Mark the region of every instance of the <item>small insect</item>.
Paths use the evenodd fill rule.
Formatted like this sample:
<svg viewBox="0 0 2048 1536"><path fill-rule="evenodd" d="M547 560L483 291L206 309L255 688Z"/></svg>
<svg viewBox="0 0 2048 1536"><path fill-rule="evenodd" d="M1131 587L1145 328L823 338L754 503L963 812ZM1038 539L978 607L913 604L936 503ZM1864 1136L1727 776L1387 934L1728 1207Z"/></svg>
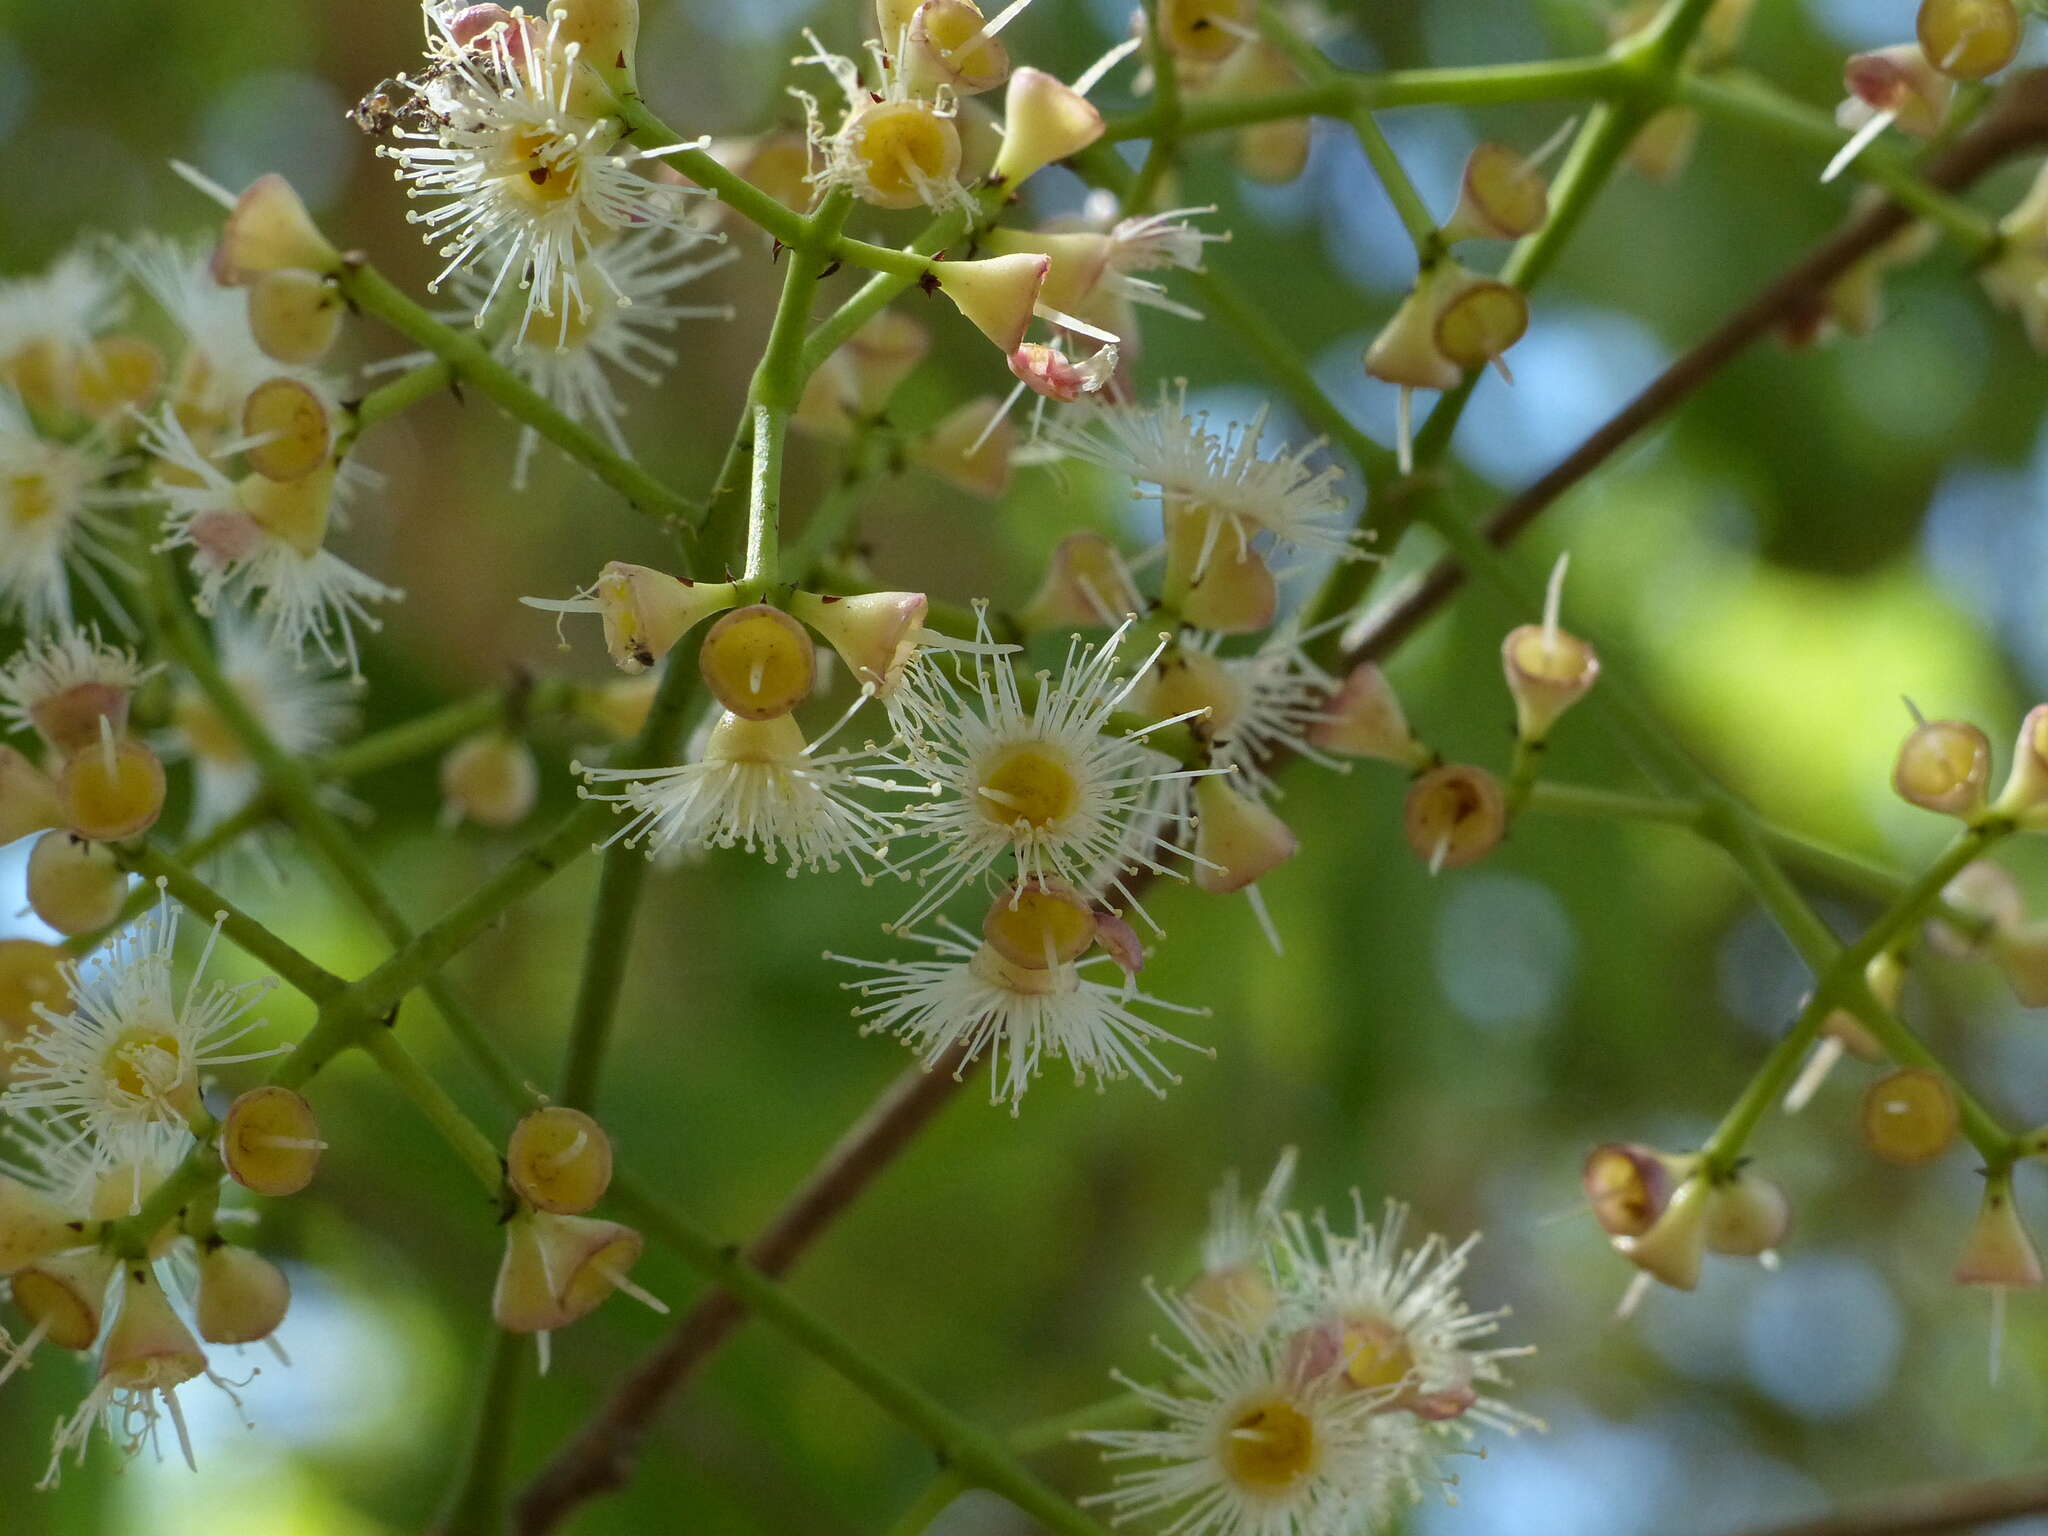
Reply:
<svg viewBox="0 0 2048 1536"><path fill-rule="evenodd" d="M417 109L417 97L412 87L402 79L390 78L380 83L363 96L347 115L356 126L366 133L377 134L395 131L407 116Z"/></svg>

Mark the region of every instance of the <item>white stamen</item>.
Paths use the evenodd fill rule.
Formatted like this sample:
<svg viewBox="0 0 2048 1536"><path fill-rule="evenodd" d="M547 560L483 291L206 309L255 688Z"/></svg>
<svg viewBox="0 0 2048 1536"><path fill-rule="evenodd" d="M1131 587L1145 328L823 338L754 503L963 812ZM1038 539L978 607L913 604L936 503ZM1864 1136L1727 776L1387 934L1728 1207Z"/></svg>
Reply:
<svg viewBox="0 0 2048 1536"><path fill-rule="evenodd" d="M1852 163L1861 152L1895 121L1898 113L1888 110L1878 113L1857 130L1830 161L1819 178L1823 184L1832 182Z"/></svg>

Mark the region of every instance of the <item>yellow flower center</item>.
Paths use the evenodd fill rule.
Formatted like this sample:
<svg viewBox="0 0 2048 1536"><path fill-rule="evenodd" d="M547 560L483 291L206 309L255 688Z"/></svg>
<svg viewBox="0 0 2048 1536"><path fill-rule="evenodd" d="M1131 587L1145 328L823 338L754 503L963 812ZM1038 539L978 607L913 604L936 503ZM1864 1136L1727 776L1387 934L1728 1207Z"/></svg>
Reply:
<svg viewBox="0 0 2048 1536"><path fill-rule="evenodd" d="M13 475L6 480L7 509L10 520L18 527L28 527L54 516L58 509L58 501L47 475L38 472Z"/></svg>
<svg viewBox="0 0 2048 1536"><path fill-rule="evenodd" d="M581 166L572 148L555 132L530 128L513 136L506 149L501 178L514 197L540 208L558 205L575 197L580 187Z"/></svg>
<svg viewBox="0 0 2048 1536"><path fill-rule="evenodd" d="M1228 1476L1237 1484L1261 1495L1283 1494L1315 1471L1320 1459L1320 1447L1312 1420L1289 1400L1276 1396L1252 1402L1240 1411L1225 1431L1218 1453Z"/></svg>
<svg viewBox="0 0 2048 1536"><path fill-rule="evenodd" d="M1415 1367L1405 1335L1381 1318L1348 1320L1344 1325L1341 1340L1344 1375L1351 1384L1362 1389L1392 1388L1400 1385Z"/></svg>
<svg viewBox="0 0 2048 1536"><path fill-rule="evenodd" d="M1081 786L1073 766L1065 754L1042 742L1025 742L1003 748L978 776L973 788L976 804L989 821L1013 828L1020 822L1040 832L1071 816L1081 801Z"/></svg>
<svg viewBox="0 0 2048 1536"><path fill-rule="evenodd" d="M165 1031L144 1027L124 1031L107 1051L102 1063L109 1094L123 1099L153 1102L165 1098L180 1085L187 1072L181 1049L175 1036Z"/></svg>
<svg viewBox="0 0 2048 1536"><path fill-rule="evenodd" d="M921 101L881 103L862 112L851 127L851 152L860 164L870 192L886 206L908 207L922 199L922 186L949 181L958 170L961 148L955 124Z"/></svg>

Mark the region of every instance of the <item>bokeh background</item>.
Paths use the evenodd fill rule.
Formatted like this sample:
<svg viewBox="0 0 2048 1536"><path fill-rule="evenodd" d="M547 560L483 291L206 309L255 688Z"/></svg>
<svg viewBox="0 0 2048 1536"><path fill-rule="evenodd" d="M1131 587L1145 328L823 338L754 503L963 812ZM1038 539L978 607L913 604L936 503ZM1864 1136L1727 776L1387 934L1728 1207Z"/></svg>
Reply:
<svg viewBox="0 0 2048 1536"><path fill-rule="evenodd" d="M1214 1008L1202 1059L1163 1103L1128 1084L1099 1097L1049 1077L1015 1120L966 1093L808 1260L794 1283L804 1298L961 1410L1001 1425L1100 1397L1112 1366L1147 1371L1145 1276L1184 1277L1217 1176L1300 1146L1306 1203L1404 1197L1429 1228L1487 1233L1470 1288L1542 1352L1521 1367L1518 1401L1552 1426L1463 1466L1458 1508L1425 1508L1416 1530L1525 1536L1732 1532L1909 1480L1988 1473L2041 1459L2048 1316L2017 1300L2002 1380L1986 1383L1987 1302L1946 1282L1978 1188L1965 1152L1912 1174L1874 1163L1855 1142L1853 1068L1799 1121L1768 1120L1754 1147L1798 1203L1783 1269L1714 1263L1697 1296L1654 1295L1632 1326L1609 1321L1628 1274L1577 1205L1579 1158L1603 1138L1691 1145L1732 1100L1803 990L1796 961L1716 856L1671 831L1532 819L1484 866L1431 881L1398 839L1398 776L1293 773L1284 803L1304 851L1265 887L1288 952L1267 954L1243 904L1163 892L1152 991ZM1760 348L1553 514L1515 557L1532 577L1570 547L1569 611L1651 692L1691 745L1774 816L1902 864L1927 856L1943 829L1887 794L1903 695L2004 738L2047 681L2044 370L1945 249L1893 282L1890 320L1873 339L1800 355ZM184 1536L365 1536L422 1529L464 1434L498 1241L463 1174L365 1066L345 1062L318 1085L333 1150L314 1192L271 1211L267 1243L295 1261L289 1372L267 1367L246 1393L253 1430L204 1389L186 1391L202 1468L94 1465L35 1496L49 1425L86 1383L54 1356L0 1393L0 1530ZM205 231L210 212L165 166L177 154L230 186L281 169L333 231L418 290L434 267L346 106L417 56L418 18L406 1L213 0L205 6L107 0L0 9L0 271L31 271L84 232ZM906 1059L896 1044L859 1038L821 949L884 954L899 892L779 873L735 854L653 881L602 1105L624 1159L734 1237L747 1234ZM1509 386L1485 382L1457 442L1466 466L1505 489L1523 484L1843 214L1848 187L1821 188L1811 158L1715 127L1676 186L1617 181L1544 289ZM390 480L344 551L411 594L368 650L372 728L531 667L603 674L593 633L568 656L517 594L569 592L609 557L665 563L665 546L608 493L543 450L530 491L508 489L514 431L485 404L437 401L372 434L364 451ZM931 1473L930 1455L853 1391L764 1329L748 1328L663 1422L632 1491L590 1509L579 1530L838 1536L881 1530ZM1413 258L1350 138L1327 130L1296 186L1242 184L1220 143L1190 158L1182 200L1217 203L1236 240L1214 252L1367 428L1385 434L1394 392L1362 377L1359 353L1406 283ZM1119 487L1029 472L1000 508L911 476L867 496L862 525L887 584L1018 601L1053 538L1080 519L1137 530ZM655 106L687 132L737 133L796 118L783 89L801 23L846 46L867 18L853 0L648 0L640 73ZM690 325L670 383L633 394L629 430L652 470L687 490L707 483L767 325L774 272L744 229L742 259L703 285L736 319ZM555 1076L595 867L589 860L510 914L454 968L479 1014L540 1083ZM1335 5L1347 62L1462 64L1585 51L1603 36L1592 0L1504 4ZM2048 1033L1991 976L1936 961L1913 984L1908 1014L2014 1123L2048 1120ZM1419 729L1445 751L1499 764L1508 745L1495 648L1511 616L1473 592L1391 665ZM509 857L517 836L439 831L431 763L358 785L375 818L363 834L413 917L430 917ZM1781 0L1759 7L1747 60L1814 105L1833 103L1843 52L1910 36L1911 0ZM660 1327L618 1302L557 1341L554 1375L520 1415L515 1467L533 1469ZM283 884L241 880L235 892L326 964L356 975L381 956L374 932L309 869L288 861ZM1389 113L1387 131L1440 209L1476 136L1539 142L1564 110ZM1147 326L1143 371L1238 413L1261 398L1256 371L1218 328L1162 318ZM1019 56L1070 76L1123 32L1126 0L1038 0L1009 38ZM1008 382L982 342L933 304L936 351L896 410L911 425ZM1567 725L1552 756L1560 777L1634 786L1590 717ZM498 1123L422 1000L406 1032L464 1102ZM546 820L570 803L573 731L545 738ZM795 448L790 506L804 508L835 473L832 448ZM639 1278L681 1306L698 1283L655 1250ZM967 1504L940 1531L1024 1531L1001 1508ZM1099 1487L1103 1474L1078 1450L1045 1462L1064 1486ZM0 857L0 912L18 907L20 847ZM403 347L361 324L350 340L363 361ZM1049 174L1043 210L1070 211L1081 189ZM307 1022L283 993L268 1008L281 1039ZM1996 210L2025 184L2017 169L1979 193Z"/></svg>

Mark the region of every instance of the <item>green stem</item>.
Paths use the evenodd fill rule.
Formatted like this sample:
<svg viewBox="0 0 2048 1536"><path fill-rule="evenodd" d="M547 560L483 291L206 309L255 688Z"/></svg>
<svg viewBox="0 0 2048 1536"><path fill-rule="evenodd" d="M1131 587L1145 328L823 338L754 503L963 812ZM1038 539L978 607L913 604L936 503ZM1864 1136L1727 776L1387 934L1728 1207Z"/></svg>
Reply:
<svg viewBox="0 0 2048 1536"><path fill-rule="evenodd" d="M889 1526L887 1536L921 1536L942 1513L954 1503L968 1486L968 1480L957 1471L949 1470L937 1475L898 1519Z"/></svg>
<svg viewBox="0 0 2048 1536"><path fill-rule="evenodd" d="M751 1312L799 1345L907 1427L920 1434L966 1480L1001 1495L1058 1536L1107 1536L1102 1526L1033 1476L999 1437L967 1421L859 1347L746 1260L738 1250L646 1194L633 1181L614 1183L614 1201L687 1263L740 1300Z"/></svg>
<svg viewBox="0 0 2048 1536"><path fill-rule="evenodd" d="M525 1366L529 1351L528 1339L490 1328L483 1382L473 1398L472 1429L468 1453L435 1524L432 1536L501 1536L505 1528L504 1485L509 1464L518 1405L527 1376Z"/></svg>
<svg viewBox="0 0 2048 1536"><path fill-rule="evenodd" d="M457 375L449 362L438 359L421 364L368 392L348 410L349 422L337 439L337 453L346 454L363 431L395 416L414 405L452 386Z"/></svg>
<svg viewBox="0 0 2048 1536"><path fill-rule="evenodd" d="M1141 1424L1155 1411L1137 1392L1125 1391L1074 1410L1024 1425L1011 1432L1008 1443L1020 1454L1030 1455L1067 1445L1076 1434L1090 1430Z"/></svg>
<svg viewBox="0 0 2048 1536"><path fill-rule="evenodd" d="M1146 0L1143 9L1146 54L1153 73L1153 115L1155 127L1140 168L1121 198L1121 210L1126 216L1144 211L1173 163L1179 147L1182 116L1182 102L1177 59L1172 49L1162 43L1159 27L1160 0Z"/></svg>
<svg viewBox="0 0 2048 1536"><path fill-rule="evenodd" d="M383 1070L389 1079L439 1133L495 1200L504 1188L504 1170L495 1142L483 1133L431 1075L425 1072L404 1048L390 1028L384 1026L366 1033L358 1044Z"/></svg>
<svg viewBox="0 0 2048 1536"><path fill-rule="evenodd" d="M376 317L447 364L454 378L479 389L514 418L538 431L627 499L638 511L692 528L700 518L698 509L533 390L517 373L496 358L483 341L443 323L363 261L344 266L336 280L354 308Z"/></svg>
<svg viewBox="0 0 2048 1536"><path fill-rule="evenodd" d="M157 883L181 904L202 918L220 918L222 932L236 945L317 1004L345 989L344 980L325 970L212 889L176 859L151 845L128 850L122 858L127 867L153 884Z"/></svg>
<svg viewBox="0 0 2048 1536"><path fill-rule="evenodd" d="M1619 792L1601 788L1543 780L1532 785L1527 803L1529 811L1577 818L1645 821L1697 828L1705 813L1704 804L1697 800Z"/></svg>

